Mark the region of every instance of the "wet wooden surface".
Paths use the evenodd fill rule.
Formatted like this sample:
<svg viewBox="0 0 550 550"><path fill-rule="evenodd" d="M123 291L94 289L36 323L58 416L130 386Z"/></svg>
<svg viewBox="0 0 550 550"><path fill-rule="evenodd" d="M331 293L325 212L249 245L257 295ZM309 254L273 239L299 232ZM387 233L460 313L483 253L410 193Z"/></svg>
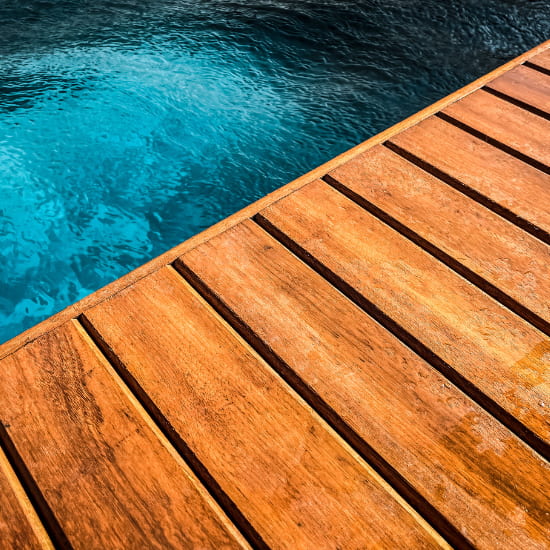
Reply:
<svg viewBox="0 0 550 550"><path fill-rule="evenodd" d="M67 314L0 348L0 548L346 548L549 548L550 532L550 245L549 47L547 43L445 101L342 156L340 160L224 222L204 237L183 244L142 270L68 310Z"/></svg>

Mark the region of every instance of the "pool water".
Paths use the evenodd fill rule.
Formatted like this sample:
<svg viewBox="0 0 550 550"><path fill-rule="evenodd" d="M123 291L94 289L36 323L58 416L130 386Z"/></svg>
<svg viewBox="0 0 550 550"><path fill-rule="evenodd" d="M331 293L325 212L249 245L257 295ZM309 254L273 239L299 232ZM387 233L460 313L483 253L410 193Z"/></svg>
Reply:
<svg viewBox="0 0 550 550"><path fill-rule="evenodd" d="M465 0L457 3L425 0L315 1L94 0L4 0L0 5L0 342L8 339L251 202L546 39L550 18L547 1Z"/></svg>

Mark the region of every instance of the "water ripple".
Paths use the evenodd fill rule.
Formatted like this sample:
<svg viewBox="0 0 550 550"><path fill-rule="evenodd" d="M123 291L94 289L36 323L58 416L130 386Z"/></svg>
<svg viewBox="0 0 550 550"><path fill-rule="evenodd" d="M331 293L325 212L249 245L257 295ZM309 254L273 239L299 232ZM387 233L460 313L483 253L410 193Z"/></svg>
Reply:
<svg viewBox="0 0 550 550"><path fill-rule="evenodd" d="M410 1L296 1L96 0L3 0L0 9L0 343L265 194L544 40L550 22L546 1L466 0L462 2Z"/></svg>

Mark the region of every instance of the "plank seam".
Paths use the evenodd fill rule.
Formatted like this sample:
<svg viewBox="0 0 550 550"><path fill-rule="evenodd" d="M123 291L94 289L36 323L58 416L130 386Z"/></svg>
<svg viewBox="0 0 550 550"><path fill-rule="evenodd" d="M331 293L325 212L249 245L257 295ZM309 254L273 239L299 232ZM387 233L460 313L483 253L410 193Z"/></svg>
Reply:
<svg viewBox="0 0 550 550"><path fill-rule="evenodd" d="M52 550L55 548L51 539L49 536L43 523L38 515L37 511L30 500L29 496L3 450L0 444L0 474L7 482L27 522L30 529L37 539L42 550Z"/></svg>
<svg viewBox="0 0 550 550"><path fill-rule="evenodd" d="M491 82L481 89L482 90L510 103L525 110L530 112L538 116L547 120L550 120L550 114L535 106L502 92L491 87Z"/></svg>
<svg viewBox="0 0 550 550"><path fill-rule="evenodd" d="M546 174L550 175L550 167L541 162L518 151L512 147L505 144L495 139L449 115L442 110L434 115L449 123L503 151L508 154L526 163Z"/></svg>
<svg viewBox="0 0 550 550"><path fill-rule="evenodd" d="M211 497L252 547L258 550L270 550L268 546L260 535L225 492L192 450L183 439L120 359L83 312L76 320L117 375L126 386L152 421L187 465Z"/></svg>
<svg viewBox="0 0 550 550"><path fill-rule="evenodd" d="M417 166L426 172L435 177L466 196L525 231L546 244L550 244L550 233L511 211L497 202L443 171L417 156L401 146L390 140L383 143L383 145L409 162Z"/></svg>
<svg viewBox="0 0 550 550"><path fill-rule="evenodd" d="M15 473L19 482L23 488L26 494L54 547L59 550L72 550L73 548L62 528L36 482L31 474L8 433L7 428L4 423L0 420L0 445L12 469Z"/></svg>
<svg viewBox="0 0 550 550"><path fill-rule="evenodd" d="M338 290L419 356L426 361L469 397L544 458L550 461L550 445L545 441L541 439L531 430L466 378L398 323L355 289L329 268L323 264L275 226L260 213L254 216L254 221L281 244L334 286Z"/></svg>
<svg viewBox="0 0 550 550"><path fill-rule="evenodd" d="M550 324L538 315L494 285L411 229L383 210L330 175L326 175L321 179L333 188L404 237L464 278L514 313L522 318L547 335L550 335Z"/></svg>
<svg viewBox="0 0 550 550"><path fill-rule="evenodd" d="M182 259L178 258L171 264L181 276L244 341L261 357L270 368L274 370L291 389L295 392L355 451L408 503L441 535L456 548L467 550L474 548L465 536L442 514L426 499L389 463L366 441L308 384L270 347L256 334L248 324L215 293L204 282Z"/></svg>
<svg viewBox="0 0 550 550"><path fill-rule="evenodd" d="M507 62L432 104L361 143L274 191L178 245L78 301L0 345L0 360L19 350L40 336L46 334L68 320L75 318L81 313L113 296L142 278L173 262L175 258L224 231L230 224L235 225L259 212L268 205L276 202L328 172L395 135L415 125L481 88L487 83L550 48L550 39ZM124 286L119 286L124 280Z"/></svg>
<svg viewBox="0 0 550 550"><path fill-rule="evenodd" d="M523 65L542 73L548 76L550 76L550 70L542 66L537 64L536 61L534 63L531 59L523 63Z"/></svg>

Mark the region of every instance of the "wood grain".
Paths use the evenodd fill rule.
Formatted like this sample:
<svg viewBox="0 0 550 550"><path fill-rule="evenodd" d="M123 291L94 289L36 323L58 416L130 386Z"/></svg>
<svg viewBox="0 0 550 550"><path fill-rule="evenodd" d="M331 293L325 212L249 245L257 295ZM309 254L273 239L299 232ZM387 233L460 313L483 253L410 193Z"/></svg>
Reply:
<svg viewBox="0 0 550 550"><path fill-rule="evenodd" d="M550 339L486 295L440 262L323 182L317 181L305 187L260 213L263 219L287 236L289 240L312 257L345 285L396 323L400 328L434 353L453 369L449 374L458 373L511 415L524 424L536 438L530 442L547 456L550 436L550 388L549 379Z"/></svg>
<svg viewBox="0 0 550 550"><path fill-rule="evenodd" d="M42 549L53 550L53 546L47 534L6 457L4 453L0 448L0 547L7 549L27 550Z"/></svg>
<svg viewBox="0 0 550 550"><path fill-rule="evenodd" d="M110 300L88 311L86 316L135 381L149 397L189 448L271 548L356 548L435 547L437 542L387 491L373 472L335 437L312 411L223 323L172 268L167 267L139 282Z"/></svg>
<svg viewBox="0 0 550 550"><path fill-rule="evenodd" d="M546 49L543 51L533 56L530 56L528 60L529 64L533 65L543 70L550 72L550 49Z"/></svg>
<svg viewBox="0 0 550 550"><path fill-rule="evenodd" d="M330 173L331 177L345 187L344 191L368 209L380 210L382 218L389 217L417 242L426 241L425 247L439 257L449 258L449 264L461 273L463 265L474 274L473 280L485 289L487 282L497 289L493 295L515 310L515 303L519 304L520 313L543 330L550 334L550 247L388 149L380 146L361 155Z"/></svg>
<svg viewBox="0 0 550 550"><path fill-rule="evenodd" d="M460 189L464 185L468 194L470 189L482 196L478 199L490 207L496 207L496 211L506 210L513 215L511 219L515 221L514 216L522 219L545 232L545 239L549 240L550 228L550 176L512 156L492 146L437 117L432 117L390 138L390 142L427 164L426 169L435 168L442 177L449 176Z"/></svg>
<svg viewBox="0 0 550 550"><path fill-rule="evenodd" d="M550 39L513 59L474 81L376 135L285 185L209 228L157 257L103 288L86 297L39 324L31 328L9 341L0 345L0 359L10 354L45 333L52 330L91 307L101 302L149 274L174 261L177 257L201 243L246 219L251 217L265 207L320 177L362 152L385 141L394 135L422 121L483 86L505 72L531 59L550 48Z"/></svg>
<svg viewBox="0 0 550 550"><path fill-rule="evenodd" d="M510 103L483 90L478 90L443 110L442 114L468 127L518 153L545 167L550 166L550 150L547 137L550 133L550 121Z"/></svg>
<svg viewBox="0 0 550 550"><path fill-rule="evenodd" d="M542 116L550 114L550 77L536 70L524 65L520 65L497 78L486 85L486 88L495 91L520 102L526 106L526 108L532 107Z"/></svg>
<svg viewBox="0 0 550 550"><path fill-rule="evenodd" d="M94 348L76 323L70 322L27 346L18 353L3 360L0 376L1 419L17 450L71 543L75 549L180 548L236 548L245 546L241 539L211 505L180 459L161 442L146 420L132 405L124 391L110 374L105 360Z"/></svg>
<svg viewBox="0 0 550 550"><path fill-rule="evenodd" d="M547 464L442 376L256 225L248 220L184 255L181 260L249 332L253 332L263 345L300 376L312 393L319 396L360 437L429 502L456 526L466 539L476 548L543 548L550 535L550 507L546 499L550 491L550 472ZM515 520L519 512L524 521Z"/></svg>

